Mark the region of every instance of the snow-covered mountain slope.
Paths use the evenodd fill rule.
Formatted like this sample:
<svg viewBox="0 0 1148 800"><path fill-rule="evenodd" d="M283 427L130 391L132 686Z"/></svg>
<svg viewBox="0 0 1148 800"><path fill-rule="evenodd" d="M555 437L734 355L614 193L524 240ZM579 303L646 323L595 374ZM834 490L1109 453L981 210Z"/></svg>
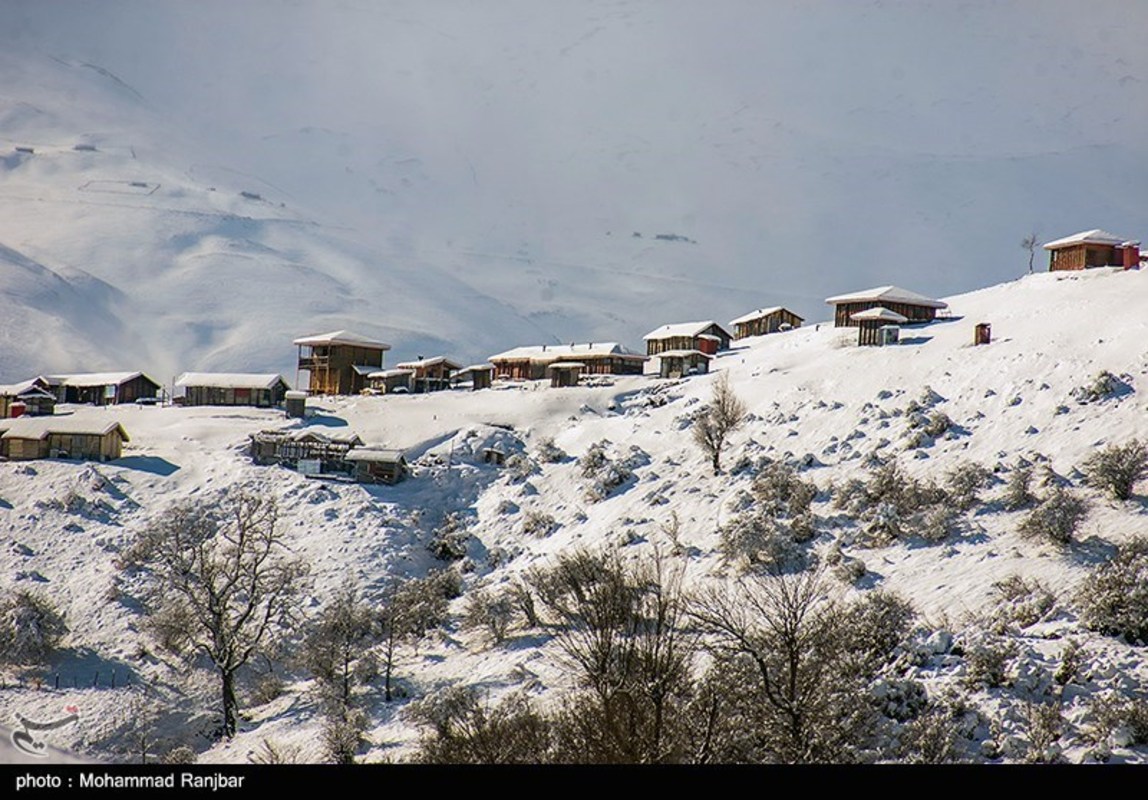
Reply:
<svg viewBox="0 0 1148 800"><path fill-rule="evenodd" d="M1020 699L1057 665L1067 636L1084 644L1082 676L1061 698L1073 731L1086 724L1090 699L1104 693L1135 695L1148 681L1142 650L1085 630L1075 623L1074 588L1113 545L1147 529L1143 495L1121 504L1082 484L1076 469L1100 446L1148 437L1144 421L1145 321L1139 312L1148 300L1148 273L1101 269L1078 274L1042 274L949 299L953 317L906 330L899 347L856 348L854 331L819 325L741 342L715 362L748 405L748 424L730 441L724 474L715 476L689 436L690 415L709 399L715 375L677 382L631 376L558 391L540 383L497 386L490 391L317 400L308 427L357 432L367 443L408 448L415 475L393 488L317 482L285 469L251 465L243 450L249 432L290 424L274 411L209 408L66 408L68 414L120 420L133 438L122 459L105 465L46 462L0 464L0 525L9 543L0 554L2 585L46 592L66 615L70 630L66 649L47 674L60 671L65 690L10 689L20 707L47 714L64 700L82 707L83 728L56 743L89 755L111 755L131 730L122 690L106 687L111 672L149 682L166 705L166 730L188 732L209 724L213 686L165 662L140 628L140 616L115 563L138 531L172 502L238 486L262 490L279 499L292 548L312 566L311 612L350 575L370 594L396 575L422 575L437 565L426 545L448 514L459 514L469 535L464 586L497 585L574 547L617 548L627 559L675 551L693 584L731 578L735 570L721 557L718 530L735 512L760 457L793 461L822 491L866 475L874 459L897 459L911 476L940 479L966 461L984 465L1005 479L1021 458L1046 463L1091 501L1092 508L1071 548L1023 538L1016 531L1024 512L1003 511L1000 483L984 492L990 502L961 516L957 531L937 545L912 539L874 547L862 546L858 523L823 497L814 503L818 534L809 547L824 560L836 547L865 563L864 579L852 584L833 578L834 591L849 594L885 588L907 597L932 625L959 633L963 618L992 607L994 583L1014 574L1041 581L1056 593L1061 612L1014 635L1026 661L1014 690L973 691L972 698L1008 731L1017 723ZM488 689L525 688L542 699L570 683L545 636L522 631L498 646L454 623L447 634L403 655L398 668L405 691L418 696L459 681ZM269 740L307 760L321 757L315 702L303 675L295 673L282 695L264 705L248 698L241 734L203 754L206 760L243 761ZM396 704L371 701L368 759L403 757L418 736ZM577 459L605 439L609 456L626 464L632 475L596 502ZM1073 393L1103 370L1119 376L1126 386L1108 399L1082 404ZM958 685L962 673L954 656L945 668L928 663L915 674L935 692ZM953 424L945 435L921 437L912 408L945 413ZM493 444L529 460L501 468L484 462L483 451ZM992 323L993 344L972 347L974 323ZM547 438L570 456L554 463L537 457ZM68 689L69 677L87 686L98 671L102 688ZM1143 760L1144 749L1118 749L1120 759ZM1074 738L1066 753L1083 760L1087 750ZM676 514L678 548L666 532Z"/></svg>
<svg viewBox="0 0 1148 800"><path fill-rule="evenodd" d="M783 303L812 320L822 316L824 296L895 281L936 297L1014 278L1027 266L1019 240L1036 229L1043 239L1098 226L1132 238L1144 236L1139 191L1148 178L1144 139L1148 63L1140 39L1145 10L1123 4L1044 3L1042 13L1000 4L896 6L850 2L693 5L637 0L586 0L557 10L519 1L464 9L457 4L250 1L241 20L222 2L191 10L164 3L12 0L0 42L0 243L56 271L83 269L126 295L112 325L128 331L125 343L94 364L81 342L105 342L103 330L8 338L0 350L0 381L18 380L30 371L142 367L163 380L184 369L290 370L292 336L347 326L394 341L400 358L444 350L468 361L526 343L614 340L635 344L643 333L674 319L729 319L753 308ZM23 355L50 340L53 353Z"/></svg>
<svg viewBox="0 0 1148 800"><path fill-rule="evenodd" d="M5 141L12 149L0 161L0 294L3 346L0 374L13 377L62 370L143 368L163 381L185 369L277 369L293 376L293 337L334 328L353 328L394 343L403 355L449 351L478 359L512 341L556 340L495 297L483 295L430 264L391 261L338 227L320 225L284 202L260 180L196 162L196 149L159 119L114 77L83 65L4 54L0 70L40 103L36 107L8 95L0 105Z"/></svg>

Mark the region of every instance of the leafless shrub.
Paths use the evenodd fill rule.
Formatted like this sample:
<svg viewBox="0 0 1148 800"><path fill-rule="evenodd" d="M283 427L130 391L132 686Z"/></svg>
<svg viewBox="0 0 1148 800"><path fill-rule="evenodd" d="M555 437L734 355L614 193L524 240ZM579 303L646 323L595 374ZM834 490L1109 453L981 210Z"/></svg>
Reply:
<svg viewBox="0 0 1148 800"><path fill-rule="evenodd" d="M1081 620L1086 627L1107 635L1121 637L1131 643L1148 643L1148 537L1138 536L1117 547L1116 555L1110 560L1092 569L1082 583L1076 595L1076 602L1081 612Z"/></svg>
<svg viewBox="0 0 1148 800"><path fill-rule="evenodd" d="M1057 487L1050 495L1027 515L1021 522L1018 529L1023 537L1033 539L1046 539L1055 544L1065 545L1070 543L1076 530L1089 512L1089 502L1063 487Z"/></svg>
<svg viewBox="0 0 1148 800"><path fill-rule="evenodd" d="M1111 445L1092 455L1084 464L1084 470L1089 484L1107 490L1114 499L1123 501L1131 499L1136 484L1148 474L1148 446L1136 439L1122 445Z"/></svg>

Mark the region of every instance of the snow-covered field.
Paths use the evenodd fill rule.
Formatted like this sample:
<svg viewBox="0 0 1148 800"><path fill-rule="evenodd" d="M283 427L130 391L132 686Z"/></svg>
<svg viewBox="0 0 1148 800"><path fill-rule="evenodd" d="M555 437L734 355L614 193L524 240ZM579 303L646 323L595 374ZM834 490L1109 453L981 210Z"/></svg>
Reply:
<svg viewBox="0 0 1148 800"><path fill-rule="evenodd" d="M1088 723L1088 699L1102 693L1142 694L1148 678L1142 650L1078 627L1071 595L1087 569L1128 536L1148 531L1148 505L1143 496L1118 503L1081 484L1078 466L1099 447L1144 437L1148 273L1100 269L1078 274L1041 274L948 299L953 317L905 330L899 347L857 348L854 331L813 323L794 331L741 341L714 363L748 405L749 423L734 435L724 459L728 472L715 476L689 436L689 415L709 398L715 374L680 381L628 376L559 391L541 382L431 395L311 399L314 414L304 424L271 410L161 407L59 408L58 413L119 419L132 437L121 460L105 464L44 461L0 464L0 585L37 590L64 611L70 630L64 651L42 675L50 686L58 670L64 687L48 692L28 684L5 690L7 707L48 716L67 704L81 707L81 721L52 742L89 757L122 758L132 713L130 690L110 688L111 673L152 684L167 705L160 726L201 750L202 761L243 762L267 740L307 761L322 755L314 700L302 672L290 677L284 694L262 706L246 702L239 736L212 746L196 734L212 720L213 684L171 665L139 629L138 608L118 593L116 559L141 528L173 502L240 485L276 496L293 550L310 564L313 581L305 606L313 613L349 575L369 593L397 575L421 576L438 565L425 544L448 514L460 514L469 533L464 588L500 583L573 547L617 548L627 559L673 549L666 527L676 513L680 554L692 584L731 578L719 549L718 528L734 513L733 500L751 481L754 458L792 460L822 490L863 474L871 457L895 457L910 475L939 479L963 461L981 463L1005 478L1020 458L1046 463L1092 500L1091 512L1067 549L1017 535L1022 515L990 502L964 515L958 532L942 543L902 542L867 549L855 541L856 526L823 497L814 502L819 534L810 547L823 556L836 546L865 563L866 576L855 585L833 578L834 591L847 595L883 587L910 599L928 625L961 636L965 619L993 608L993 584L1013 574L1040 580L1058 596L1058 609L1036 624L1012 633L1021 649L1012 688L974 690L971 697L1002 726L998 738L1017 734L1019 701L1042 691L1039 674L1055 669L1069 635L1085 648L1080 678L1063 689L1068 759L1084 760L1089 752L1077 735ZM499 646L456 624L402 655L397 672L405 692L418 697L459 681L499 692L523 686L545 702L550 689L569 685L545 635L516 630ZM394 487L318 482L283 468L253 466L243 451L250 432L301 423L321 430L352 430L370 444L407 448L413 477ZM403 717L401 701L371 703L366 760L407 758L419 734ZM634 475L600 502L591 501L576 459L604 439L615 457L628 459ZM959 684L962 660L940 653L913 673L934 693ZM1104 370L1122 377L1131 390L1085 405L1071 394ZM948 415L954 425L934 441L916 433L911 406ZM492 445L531 456L532 468L483 464L482 451ZM553 517L553 530L543 537L523 531L531 513ZM570 457L556 464L532 457L549 438ZM973 325L992 323L993 344L973 348ZM1114 759L1143 761L1145 750L1114 747ZM983 493L991 501L1004 491L1000 483Z"/></svg>

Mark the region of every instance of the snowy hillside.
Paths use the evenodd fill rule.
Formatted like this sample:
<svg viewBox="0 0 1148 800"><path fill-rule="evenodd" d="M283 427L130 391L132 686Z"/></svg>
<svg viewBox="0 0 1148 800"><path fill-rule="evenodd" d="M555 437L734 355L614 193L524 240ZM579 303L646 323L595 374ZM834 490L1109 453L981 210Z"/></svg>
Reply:
<svg viewBox="0 0 1148 800"><path fill-rule="evenodd" d="M579 547L616 549L627 562L661 551L686 570L690 587L732 580L739 568L723 555L722 536L766 459L792 462L817 488L815 537L798 549L824 567L833 593L849 599L886 588L912 601L924 634L904 672L936 698L961 693L972 714L962 757L1020 760L1026 751L1025 704L1057 698L1066 723L1060 745L1069 761L1091 760L1099 750L1086 742L1099 697L1143 697L1148 680L1142 649L1084 629L1073 593L1083 577L1131 535L1146 530L1144 495L1120 503L1083 484L1079 466L1101 447L1144 437L1148 274L1101 269L1078 274L1041 274L948 299L953 317L905 331L899 347L857 348L854 331L818 325L742 342L715 362L748 407L748 424L731 438L723 474L714 476L690 436L692 417L709 399L716 374L679 382L629 376L558 391L540 383L501 384L487 391L318 400L306 425L321 431L354 431L370 444L407 448L415 474L393 488L318 482L282 468L253 466L243 451L248 433L288 424L277 411L216 408L66 408L63 412L120 420L132 437L123 459L107 464L40 462L0 464L0 523L8 543L0 554L2 583L48 594L68 620L65 648L48 669L32 672L50 685L59 671L63 688L38 692L25 675L23 688L7 689L11 702L46 716L65 703L79 706L82 724L51 742L90 757L128 759L138 705L129 707L124 679L150 684L153 721L169 746L191 745L203 760L243 762L273 746L305 761L323 757L313 684L298 667L276 666L286 683L278 696L260 696L253 688L266 665L244 675L242 732L231 742L212 744L202 733L211 728L215 688L204 671L187 672L142 633L135 584L116 567L135 536L174 502L240 486L278 497L291 548L311 566L312 580L303 611L315 615L348 576L373 597L392 579L446 566L462 575L464 595L453 602L446 630L401 653L396 667L402 698L388 704L372 689L364 760L409 758L420 733L405 710L411 701L453 684L476 685L496 698L516 687L545 705L572 684L550 633L516 624L501 644L460 623L469 596L481 586L497 588ZM886 542L867 541L869 521L839 507L844 485L895 459L910 477L939 480L969 461L995 473L979 504L954 514L950 533L934 543L913 534ZM1070 547L1022 537L1017 529L1026 512L1005 510L1000 498L1024 458L1089 500L1091 508ZM999 584L1013 575L1041 582L1056 598L1032 618L991 633L974 615L1003 619ZM1003 684L969 688L972 653L985 636L1013 647ZM427 546L453 514L462 558L450 565L433 557ZM1114 760L1142 761L1148 751L1121 736L1104 744ZM1110 396L1091 399L1078 392L1104 370L1119 378ZM578 462L601 442L615 479ZM1066 686L1052 683L1072 641L1080 661ZM992 323L992 345L972 347L973 324ZM512 457L503 468L484 462L484 451L494 445ZM945 431L924 432L942 414ZM544 457L549 441L567 455Z"/></svg>

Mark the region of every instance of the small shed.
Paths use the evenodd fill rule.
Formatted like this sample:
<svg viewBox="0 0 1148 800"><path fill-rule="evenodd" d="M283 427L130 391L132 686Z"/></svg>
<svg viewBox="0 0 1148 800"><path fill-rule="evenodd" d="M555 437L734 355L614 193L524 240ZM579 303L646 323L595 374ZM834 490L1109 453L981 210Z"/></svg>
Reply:
<svg viewBox="0 0 1148 800"><path fill-rule="evenodd" d="M975 326L974 341L975 346L991 344L991 323L979 323Z"/></svg>
<svg viewBox="0 0 1148 800"><path fill-rule="evenodd" d="M659 376L665 378L679 378L691 375L708 373L712 356L699 350L689 349L691 350L675 350L665 351L658 354L659 364Z"/></svg>
<svg viewBox="0 0 1148 800"><path fill-rule="evenodd" d="M306 415L306 405L307 391L291 390L284 393L284 401L286 416L290 418L304 419Z"/></svg>
<svg viewBox="0 0 1148 800"><path fill-rule="evenodd" d="M46 417L42 418L24 418L0 422L0 455L11 460L58 458L105 461L121 458L123 443L131 440L120 422L108 420L77 420L72 417Z"/></svg>
<svg viewBox="0 0 1148 800"><path fill-rule="evenodd" d="M368 377L370 388L373 392L382 394L405 393L411 392L414 387L413 381L415 374L414 370L402 368L384 370L371 372Z"/></svg>
<svg viewBox="0 0 1148 800"><path fill-rule="evenodd" d="M498 447L490 447L483 450L483 463L492 464L499 466L504 465L507 457L506 452Z"/></svg>
<svg viewBox="0 0 1148 800"><path fill-rule="evenodd" d="M367 447L356 447L348 452L345 460L352 465L351 476L359 483L379 483L392 485L401 481L410 473L404 450Z"/></svg>
<svg viewBox="0 0 1148 800"><path fill-rule="evenodd" d="M495 366L488 364L474 365L458 370L452 374L451 379L453 385L470 383L472 391L491 388Z"/></svg>
<svg viewBox="0 0 1148 800"><path fill-rule="evenodd" d="M858 344L864 346L879 346L895 343L899 340L899 326L909 320L903 315L883 307L878 306L851 315L851 321L855 323L858 328ZM887 330L896 327L895 331Z"/></svg>
<svg viewBox="0 0 1148 800"><path fill-rule="evenodd" d="M730 321L734 329L735 339L741 339L753 336L759 336L800 327L803 321L802 317L783 307L770 307L756 310Z"/></svg>
<svg viewBox="0 0 1148 800"><path fill-rule="evenodd" d="M577 385L582 372L586 366L583 362L558 362L548 365L547 370L550 376L552 388L572 387Z"/></svg>

